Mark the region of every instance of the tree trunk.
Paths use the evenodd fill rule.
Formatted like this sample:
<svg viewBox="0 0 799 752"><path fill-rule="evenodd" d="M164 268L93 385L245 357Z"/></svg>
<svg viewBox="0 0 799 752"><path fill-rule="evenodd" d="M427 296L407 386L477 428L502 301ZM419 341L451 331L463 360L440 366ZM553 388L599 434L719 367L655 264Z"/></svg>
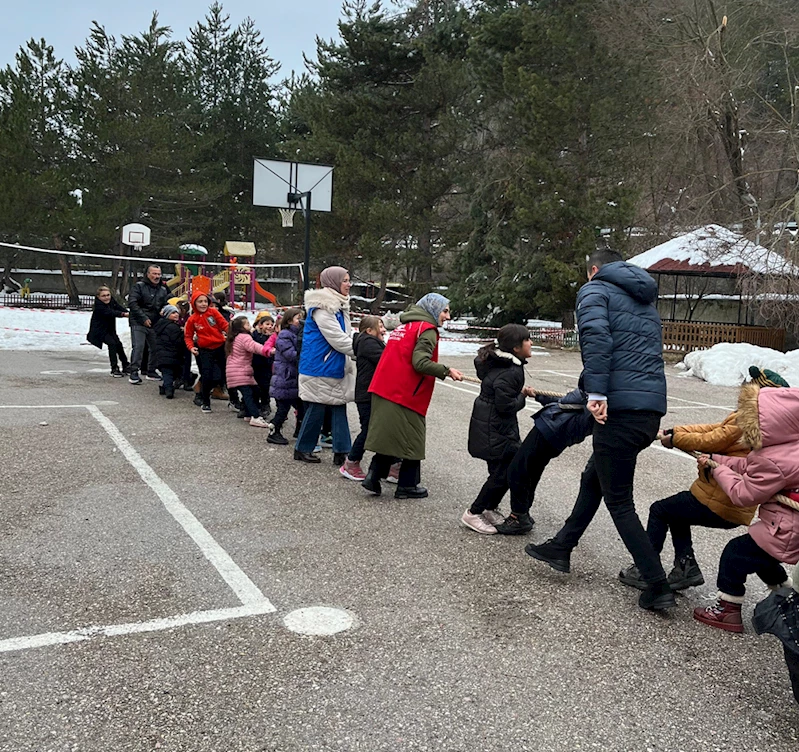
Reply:
<svg viewBox="0 0 799 752"><path fill-rule="evenodd" d="M380 281L380 287L376 297L370 306L370 313L377 314L383 304L387 290L387 285L388 277L390 273L392 265L391 261L386 261L382 267Z"/></svg>
<svg viewBox="0 0 799 752"><path fill-rule="evenodd" d="M66 256L58 254L58 259L67 294L71 305L80 306L80 298L72 276L72 272L71 263ZM53 239L55 250L61 250L63 245L60 236L56 235Z"/></svg>
<svg viewBox="0 0 799 752"><path fill-rule="evenodd" d="M0 290L9 290L13 288L13 285L11 281L11 273L14 264L17 258L17 253L13 252L9 252L6 257L2 279L2 283L0 285Z"/></svg>

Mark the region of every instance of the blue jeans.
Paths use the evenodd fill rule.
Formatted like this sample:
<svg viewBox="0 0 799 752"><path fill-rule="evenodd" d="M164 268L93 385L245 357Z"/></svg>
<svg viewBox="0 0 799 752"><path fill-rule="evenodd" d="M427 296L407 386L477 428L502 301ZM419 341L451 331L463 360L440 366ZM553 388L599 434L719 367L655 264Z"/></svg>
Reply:
<svg viewBox="0 0 799 752"><path fill-rule="evenodd" d="M298 438L295 447L297 451L309 453L316 447L322 427L326 408L330 409L332 420L332 449L334 453L348 453L352 447L346 409L346 405L340 405L330 406L318 403L308 402Z"/></svg>
<svg viewBox="0 0 799 752"><path fill-rule="evenodd" d="M353 444L350 452L348 458L351 462L360 462L363 458L365 450L365 444L368 434L368 430L371 413L371 402L360 402L355 404L358 410L360 425L360 431Z"/></svg>

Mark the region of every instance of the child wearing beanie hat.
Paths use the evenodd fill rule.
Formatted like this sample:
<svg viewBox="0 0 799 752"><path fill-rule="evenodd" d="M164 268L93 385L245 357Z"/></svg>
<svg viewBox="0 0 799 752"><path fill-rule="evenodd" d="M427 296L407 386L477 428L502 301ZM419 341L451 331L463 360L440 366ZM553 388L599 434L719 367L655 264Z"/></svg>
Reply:
<svg viewBox="0 0 799 752"><path fill-rule="evenodd" d="M154 327L156 342L155 360L163 378L163 382L159 389L160 394L169 399L174 399L175 382L182 374L187 354L183 331L178 322L180 315L176 306L168 304L161 309L159 318Z"/></svg>

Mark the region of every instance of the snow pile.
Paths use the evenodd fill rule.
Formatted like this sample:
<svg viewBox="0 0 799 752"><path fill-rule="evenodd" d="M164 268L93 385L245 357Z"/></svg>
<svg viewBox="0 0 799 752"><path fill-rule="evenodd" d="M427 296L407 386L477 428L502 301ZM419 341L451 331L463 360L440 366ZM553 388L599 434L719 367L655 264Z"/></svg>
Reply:
<svg viewBox="0 0 799 752"><path fill-rule="evenodd" d="M690 352L678 367L688 369L680 376L694 376L714 385L723 386L738 386L749 379L749 367L753 365L763 368L767 368L779 374L792 386L799 386L799 350L783 353L770 349L744 343L720 343L707 350Z"/></svg>
<svg viewBox="0 0 799 752"><path fill-rule="evenodd" d="M661 260L686 261L693 265L707 264L713 267L743 265L755 272L765 274L782 274L799 276L799 269L778 253L753 243L737 233L718 225L711 224L668 241L630 259L629 263L648 270Z"/></svg>

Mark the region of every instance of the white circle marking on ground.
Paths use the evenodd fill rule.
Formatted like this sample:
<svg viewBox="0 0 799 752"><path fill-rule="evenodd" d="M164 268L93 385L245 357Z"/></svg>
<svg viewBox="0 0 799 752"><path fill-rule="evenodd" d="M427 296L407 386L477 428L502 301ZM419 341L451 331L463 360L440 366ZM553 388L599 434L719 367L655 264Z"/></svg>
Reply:
<svg viewBox="0 0 799 752"><path fill-rule="evenodd" d="M357 624L356 616L343 609L319 606L296 609L288 614L283 619L284 626L291 631L304 635L325 636L333 635L351 628Z"/></svg>

